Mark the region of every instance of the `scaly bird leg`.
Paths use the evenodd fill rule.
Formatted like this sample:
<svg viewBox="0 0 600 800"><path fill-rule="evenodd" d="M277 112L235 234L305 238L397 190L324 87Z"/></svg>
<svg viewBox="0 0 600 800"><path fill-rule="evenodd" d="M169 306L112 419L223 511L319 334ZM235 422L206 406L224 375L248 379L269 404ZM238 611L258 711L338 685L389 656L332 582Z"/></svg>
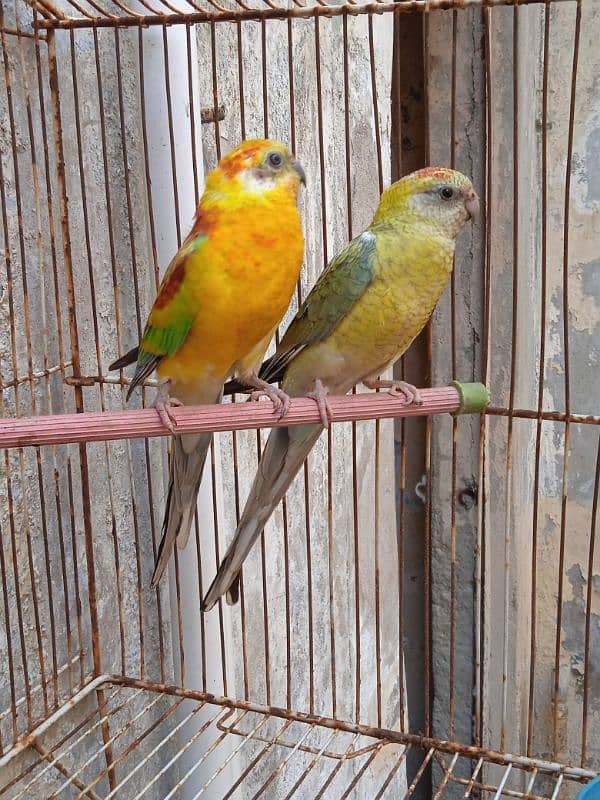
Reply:
<svg viewBox="0 0 600 800"><path fill-rule="evenodd" d="M290 405L290 396L282 390L275 386L261 379L258 376L253 375L249 376L243 376L242 380L251 386L255 387L255 391L250 394L250 400L257 400L264 395L271 400L274 408L274 412L278 414L279 419L282 419L288 412Z"/></svg>
<svg viewBox="0 0 600 800"><path fill-rule="evenodd" d="M321 381L318 377L314 382L315 386L314 391L307 394L308 398L312 399L316 402L320 415L322 423L325 428L328 428L331 420L331 410L327 398L328 391Z"/></svg>
<svg viewBox="0 0 600 800"><path fill-rule="evenodd" d="M423 405L423 400L417 388L413 385L401 380L363 380L362 382L367 388L372 389L384 388L388 390L388 393L396 397L403 396L406 400L408 405L412 404L419 405Z"/></svg>
<svg viewBox="0 0 600 800"><path fill-rule="evenodd" d="M157 411L163 424L170 430L172 434L176 434L176 420L171 409L175 407L179 407L184 404L176 398L170 396L169 391L170 381L166 381L159 386L158 392L153 404L153 406Z"/></svg>

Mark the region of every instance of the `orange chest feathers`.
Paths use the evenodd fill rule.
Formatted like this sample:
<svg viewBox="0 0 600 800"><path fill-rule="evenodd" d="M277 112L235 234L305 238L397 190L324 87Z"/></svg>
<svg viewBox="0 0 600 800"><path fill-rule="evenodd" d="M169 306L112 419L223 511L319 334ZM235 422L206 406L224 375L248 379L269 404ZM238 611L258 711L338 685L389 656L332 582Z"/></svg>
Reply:
<svg viewBox="0 0 600 800"><path fill-rule="evenodd" d="M299 215L295 205L283 209L262 203L258 207L223 212L218 221L208 226L206 243L198 257L198 264L193 257L189 266L190 288L196 295L198 304L210 315L227 311L231 324L253 322L263 329L263 336L278 322L288 305L298 279L303 256L304 245Z"/></svg>
<svg viewBox="0 0 600 800"><path fill-rule="evenodd" d="M174 358L185 363L185 372L208 369L212 372L227 372L230 366L246 356L277 326L288 306L298 280L303 257L304 245L299 215L295 205L283 209L262 204L247 210L199 213L193 232L207 237L202 247L190 255L185 270L185 291L195 311L195 320L185 342Z"/></svg>

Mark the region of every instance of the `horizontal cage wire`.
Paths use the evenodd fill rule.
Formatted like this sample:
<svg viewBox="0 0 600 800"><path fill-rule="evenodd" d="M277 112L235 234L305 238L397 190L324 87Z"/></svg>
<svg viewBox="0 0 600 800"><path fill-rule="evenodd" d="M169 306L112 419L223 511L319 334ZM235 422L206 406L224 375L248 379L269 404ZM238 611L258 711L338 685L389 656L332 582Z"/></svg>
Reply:
<svg viewBox="0 0 600 800"><path fill-rule="evenodd" d="M490 7L512 5L514 0L393 0L389 2L379 0L375 2L339 4L322 0L294 0L289 4L278 3L273 0L237 0L230 2L179 0L175 3L164 0L141 0L137 3L127 5L116 0L100 4L94 0L65 0L61 3L52 3L47 0L25 0L35 11L36 17L34 27L40 29L61 29L89 27L123 27L158 24L196 23L211 20L228 21L265 19L305 18L318 16L331 17L339 15L380 14L390 12L409 12L482 6ZM520 0L520 4L539 3L547 0ZM554 2L573 2L577 0L550 0ZM12 29L22 34L24 29Z"/></svg>
<svg viewBox="0 0 600 800"><path fill-rule="evenodd" d="M369 797L383 798L390 787L399 792L395 779L411 754L418 750L419 766L410 784L403 783L402 794L409 797L419 790L428 767L435 766L440 775L437 798L456 789L520 798L558 797L561 789L581 787L579 781L595 774L583 769L534 759L510 756L414 736L299 715L295 720L283 709L261 708L247 703L236 706L226 699L169 687L152 689L132 681L130 686L100 676L77 695L74 701L84 703L101 687L107 691L102 714L98 705L86 714L87 726L77 726L49 747L36 744L27 768L14 776L9 785L15 800L41 792L54 799L70 789L77 797L108 798L120 796L169 798L177 795L202 770L203 782L193 796L200 796L245 797L244 779L257 772L264 779L253 796L267 796L276 778L278 797L306 797L307 784L314 783L315 797L349 797L364 782ZM243 752L247 765L241 776L231 770L231 762ZM111 725L111 737L103 740L100 734L104 719ZM152 710L161 712L152 726L142 723ZM184 771L184 758L189 751L196 751L190 767ZM177 747L167 760L164 752L176 740ZM108 765L104 754L110 746L113 757ZM67 705L58 714L70 714Z"/></svg>
<svg viewBox="0 0 600 800"><path fill-rule="evenodd" d="M600 117L597 44L600 22L594 0L490 1L414 0L368 3L195 0L8 0L0 8L0 234L4 255L0 277L0 443L5 467L0 478L0 798L425 798L458 797L573 798L600 770L600 572L595 542L600 476L598 233L600 222L597 170ZM130 375L107 370L112 360L137 344L164 270L188 232L207 172L243 138L284 140L304 166L308 180L300 204L307 249L298 290L280 328L282 333L329 259L369 224L381 191L400 176L427 164L445 164L468 174L483 202L484 218L461 235L450 285L427 328L394 369L394 377L425 387L420 417L384 394L333 399L335 423L321 437L245 563L239 604L202 613L199 606L242 511L273 416L269 404L225 404L210 414L189 408L175 410L187 430L215 429L190 542L174 554L165 580L151 588L166 489L166 432L150 406L157 381L147 380L124 408ZM485 383L492 398L486 413L459 416L454 380ZM317 419L313 402L297 399L289 412L294 423Z"/></svg>

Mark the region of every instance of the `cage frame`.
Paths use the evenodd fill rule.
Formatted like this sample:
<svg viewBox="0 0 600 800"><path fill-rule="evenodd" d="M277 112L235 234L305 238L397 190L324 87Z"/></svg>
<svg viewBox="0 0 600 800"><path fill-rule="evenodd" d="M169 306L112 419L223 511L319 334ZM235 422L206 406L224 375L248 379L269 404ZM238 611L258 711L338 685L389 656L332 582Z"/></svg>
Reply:
<svg viewBox="0 0 600 800"><path fill-rule="evenodd" d="M339 16L344 17L366 15L371 22L373 15L408 13L418 11L425 14L438 10L452 10L454 14L466 6L483 9L485 15L489 9L499 6L512 6L518 15L518 8L523 5L545 3L547 8L562 0L521 0L517 3L512 0L473 0L466 2L459 0L403 0L393 3L381 3L330 5L324 0L318 4L302 7L298 1L292 8L279 7L265 0L266 8L248 8L239 0L240 9L224 9L212 1L213 10L196 9L183 12L172 11L164 14L151 13L116 15L104 12L96 16L86 15L82 18L77 16L65 16L54 6L46 0L27 0L33 11L32 31L13 30L4 28L1 19L2 37L14 35L17 39L33 38L38 48L41 41L48 45L48 61L50 69L50 82L53 105L53 133L57 149L57 166L62 234L66 270L71 270L70 287L72 306L75 307L72 270L70 265L69 242L70 233L69 226L68 196L65 182L63 136L61 127L58 70L54 45L54 31L62 30L73 31L86 28L92 30L95 37L97 29L106 28L117 29L138 27L141 36L142 27L153 26L162 26L166 36L167 25L184 25L189 35L190 26L201 23L213 26L220 22L258 21L262 23L272 19L287 20ZM550 798L558 797L562 784L566 781L580 782L593 778L596 774L593 770L582 767L568 766L555 761L549 761L528 756L518 756L473 745L463 745L429 736L393 731L384 727L373 727L294 711L267 705L253 704L247 700L241 700L149 681L102 673L100 669L100 655L97 642L92 641L94 667L97 671L81 690L85 695L96 693L99 713L102 718L105 693L113 686L118 685L214 705L220 708L252 712L268 717L272 717L319 726L326 729L340 730L373 738L380 742L401 744L408 748L420 749L425 753L422 763L423 769L417 776L422 777L429 763L445 754L453 757L454 761L460 756L467 756L475 761L475 767L466 785L468 790L478 789L491 792L484 784L478 785L477 776L485 764L499 764L505 768L493 786L494 797L499 797L504 794L508 796L533 797L533 784L538 772L551 775L555 781ZM538 463L542 422L559 422L565 424L567 433L570 425L600 425L600 416L593 414L581 414L571 411L568 388L566 388L565 410L548 410L543 407L543 369L538 409L521 408L515 407L514 375L511 375L511 387L509 400L506 405L493 405L487 409L486 416L508 417L510 426L514 419L533 420L537 422L538 438L536 446ZM108 380L101 376L89 376L81 369L76 348L72 353L73 376L65 375L66 362L61 364L60 368L50 367L51 370L60 371L66 384L72 386L78 414L76 424L79 428L89 416L84 410L82 387ZM41 746L38 740L52 724L81 700L78 694L17 741L14 750L8 750L0 759L0 765L8 756L16 756L22 749ZM581 19L582 0L563 0L575 6L577 10L574 46L569 138L567 160L567 195L565 203L568 210L568 196L571 174L573 143L573 125L575 109L575 87ZM340 419L354 420L367 418L367 400L363 398L340 400ZM504 792L509 772L514 768L524 768L534 779L523 793L508 789ZM134 418L145 421L144 433L158 433L156 422L152 423L152 412L127 412L115 436ZM240 412L247 418L246 427L255 427L269 423L269 409L262 410L241 408ZM436 795L441 797L447 787L461 780L452 775L453 762L449 768L443 767L444 777ZM214 107L207 109L206 120L214 123L217 128L220 113L217 92L215 87ZM597 490L600 469L600 448L597 462L596 485L592 515L594 533L598 495ZM94 561L91 529L86 529L86 547L88 551L88 565ZM310 405L298 401L299 414L304 414L299 421L312 419ZM589 620L591 599L588 595L588 610L586 636L586 660L589 660ZM11 446L20 446L41 443L41 439L28 440L18 439L19 433ZM231 430L231 409L225 408L223 425L229 425L222 430ZM77 322L70 319L70 332L72 343L77 341ZM1 428L6 437L2 442L8 442L12 423L3 421ZM26 376L18 376L13 380L14 386L33 380L33 374ZM565 224L565 264L568 260L568 212ZM112 774L110 747L106 747L107 771L109 778ZM387 407L372 413L387 417L392 415ZM590 538L590 571L593 560L594 534ZM192 423L195 412L184 410L180 413L183 419L187 415ZM81 469L86 461L84 445L80 445ZM122 387L128 384L124 377L111 380ZM512 370L516 361L514 336L511 363ZM33 421L33 427L39 434L41 422L39 418ZM378 398L370 402L378 406L389 401ZM79 441L90 441L90 435L84 431ZM456 423L453 423L453 442L456 443ZM78 4L72 3L73 10L79 12ZM21 421L15 428L23 427L27 421ZM73 785L77 786L77 776L72 777ZM42 758L48 762L48 753L43 753ZM2 388L10 388L9 383L2 384ZM48 371L42 377L47 377L52 373ZM564 302L567 309L568 296ZM353 403L357 409L350 410ZM564 518L561 523L563 529L565 525ZM567 277L564 286L569 286ZM484 420L481 424L483 436ZM372 32L370 42L373 47ZM56 420L56 425L60 425L60 420ZM487 326L484 332L489 335ZM190 7L197 5L189 2ZM50 438L50 442L59 442ZM105 735L105 740L112 738ZM489 308L487 321L489 325ZM109 437L103 436L102 441Z"/></svg>

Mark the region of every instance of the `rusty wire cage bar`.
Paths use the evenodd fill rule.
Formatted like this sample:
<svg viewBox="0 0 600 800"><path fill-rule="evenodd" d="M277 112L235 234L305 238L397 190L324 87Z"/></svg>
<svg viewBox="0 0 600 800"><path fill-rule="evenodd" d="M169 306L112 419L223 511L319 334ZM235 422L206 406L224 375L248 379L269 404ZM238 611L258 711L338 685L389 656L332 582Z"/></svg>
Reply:
<svg viewBox="0 0 600 800"><path fill-rule="evenodd" d="M418 385L444 385L452 378L485 381L494 403L484 416L341 422L323 436L249 559L239 607L201 614L198 606L242 507L264 437L259 431L222 432L215 437L192 539L157 590L149 588L164 493L166 450L162 438L25 447L3 451L0 559L0 798L227 798L572 797L600 768L600 643L596 528L600 466L597 360L598 288L586 270L598 253L598 198L581 161L600 107L596 83L600 26L594 0L348 2L251 0L15 0L1 5L0 188L2 239L0 381L3 417L123 409L128 379L106 372L109 361L137 342L162 270L187 231L206 170L242 138L269 136L287 141L310 173L302 208L307 241L306 267L288 318L329 258L368 222L380 191L398 176L427 163L446 163L470 174L485 205L485 220L459 243L452 283L427 330L396 369Z"/></svg>

